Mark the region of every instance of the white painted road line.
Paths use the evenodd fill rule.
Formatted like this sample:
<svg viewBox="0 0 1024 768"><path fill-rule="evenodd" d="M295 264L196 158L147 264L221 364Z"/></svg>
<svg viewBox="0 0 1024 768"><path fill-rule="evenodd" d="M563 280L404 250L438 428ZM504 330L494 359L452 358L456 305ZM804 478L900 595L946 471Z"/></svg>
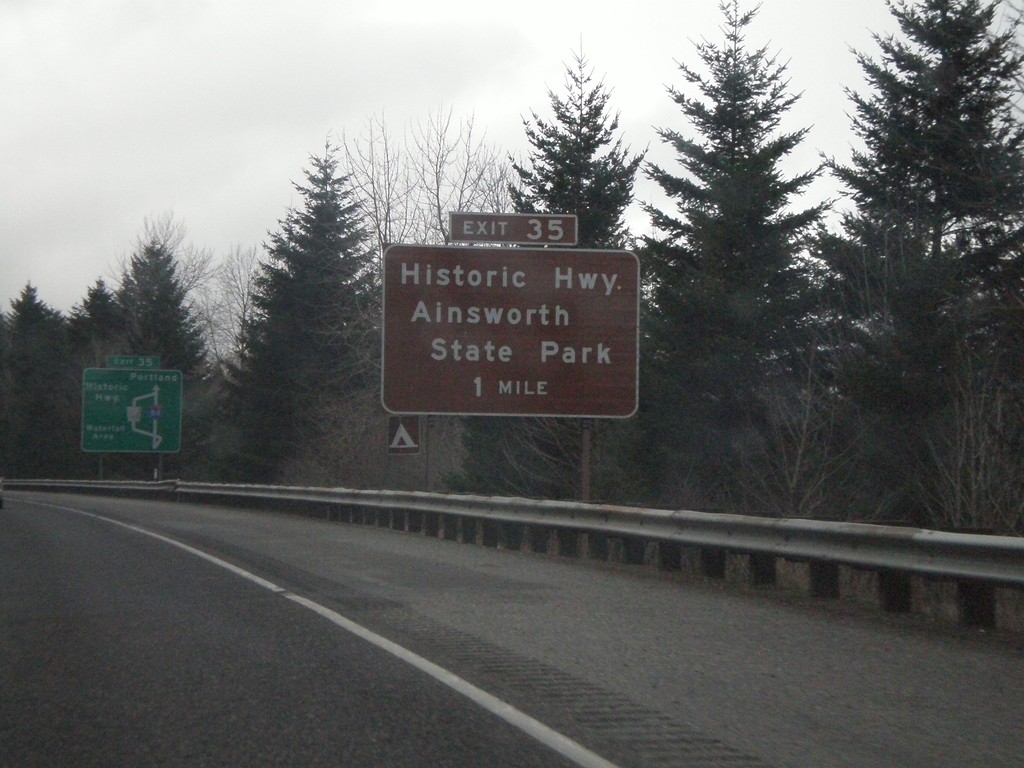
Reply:
<svg viewBox="0 0 1024 768"><path fill-rule="evenodd" d="M253 573L177 540L141 527L71 507L37 502L23 502L78 514L115 525L158 540L209 562L312 611L344 630L360 638L426 674L582 768L619 768L617 765L592 752L573 740L446 669L326 607L304 597L295 594Z"/></svg>

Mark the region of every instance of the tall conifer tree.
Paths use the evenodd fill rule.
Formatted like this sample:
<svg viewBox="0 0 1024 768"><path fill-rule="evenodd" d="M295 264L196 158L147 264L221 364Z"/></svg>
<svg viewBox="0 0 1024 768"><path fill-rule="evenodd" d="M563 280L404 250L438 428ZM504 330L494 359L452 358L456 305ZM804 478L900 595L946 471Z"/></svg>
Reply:
<svg viewBox="0 0 1024 768"><path fill-rule="evenodd" d="M10 458L11 449L9 409L12 398L12 384L10 374L10 333L8 319L6 313L0 312L0 475L11 475L7 469Z"/></svg>
<svg viewBox="0 0 1024 768"><path fill-rule="evenodd" d="M670 494L670 477L681 475L698 486L701 499L716 499L735 465L736 447L760 417L756 393L771 376L785 373L785 353L797 343L793 336L808 306L805 280L798 260L809 227L821 216L822 205L793 211L791 205L817 175L817 169L786 178L779 167L804 139L807 130L780 131L782 119L799 97L788 93L785 69L764 48L749 50L744 36L757 11L742 12L737 2L722 2L724 42L704 42L695 46L705 72L679 65L692 95L672 88L669 93L691 126L691 131L660 130L660 137L675 150L684 173L679 176L652 163L646 171L676 205L675 213L645 206L659 235L645 239L645 266L651 288L647 325L649 343L645 351L644 410L663 493Z"/></svg>
<svg viewBox="0 0 1024 768"><path fill-rule="evenodd" d="M189 294L185 273L186 250L182 246L185 228L168 219L152 223L148 222L125 268L115 295L123 327L126 348L118 351L132 354L158 356L162 368L181 371L184 375L182 401L182 450L177 454L161 456L160 465L164 471L191 477L206 477L205 458L208 435L214 417L213 404L207 396L210 384L207 378L206 343L198 313ZM109 462L107 469L132 475L148 477L153 468L150 456L120 456ZM86 300L96 311L101 311L102 294L91 291Z"/></svg>
<svg viewBox="0 0 1024 768"><path fill-rule="evenodd" d="M125 330L130 353L142 355L158 355L164 368L179 370L188 375L200 373L205 361L205 345L201 326L179 273L178 258L173 242L156 230L150 230L139 242L137 249L123 273L116 295L125 324Z"/></svg>
<svg viewBox="0 0 1024 768"><path fill-rule="evenodd" d="M525 133L532 148L527 163L512 162L518 182L508 188L518 213L564 213L578 216L580 248L623 248L629 238L623 217L633 198L633 184L644 155L632 155L616 135L619 115L609 113L610 93L602 83L595 83L587 61L580 51L566 67L564 95L549 91L549 100L554 119L549 121L532 112L532 121L524 120ZM461 481L473 489L551 497L574 497L578 489L581 420L553 419L480 419L469 420L463 433L468 452ZM622 462L614 462L612 467L600 477L611 480L612 470Z"/></svg>
<svg viewBox="0 0 1024 768"><path fill-rule="evenodd" d="M68 477L76 474L79 442L77 397L81 373L75 369L68 353L67 323L63 315L40 300L34 287L28 284L13 304L8 324L9 335L9 398L4 401L7 422L6 471L17 477Z"/></svg>
<svg viewBox="0 0 1024 768"><path fill-rule="evenodd" d="M1024 128L1015 109L1024 62L1017 40L1019 20L997 31L1001 4L976 0L892 0L888 5L899 26L900 35L876 36L879 58L857 53L870 90L864 94L849 92L854 108L853 129L864 144L847 166L833 161L829 166L848 189L855 208L844 219L845 242L822 252L833 273L837 314L846 321L840 383L864 413L866 461L889 492L874 502L889 516L905 516L920 524L930 522L926 499L940 473L932 466L941 432L956 426L956 414L967 406L962 393L980 388L987 398L1004 396L1020 386L1024 364L1020 314L1024 299ZM1000 411L997 441L1006 437L1006 412Z"/></svg>
<svg viewBox="0 0 1024 768"><path fill-rule="evenodd" d="M114 294L107 286L104 280L100 279L88 289L85 299L73 308L69 321L69 332L72 345L84 367L103 367L107 356L125 353L127 349L125 317Z"/></svg>
<svg viewBox="0 0 1024 768"><path fill-rule="evenodd" d="M289 211L269 240L268 257L257 275L251 319L242 330L242 353L232 400L239 429L240 474L254 478L274 478L287 461L300 455L318 436L324 410L348 393L368 385L375 377L379 346L375 329L378 299L374 258L346 177L337 175L338 159L335 148L328 144L323 155L311 157L305 185L295 184L302 205Z"/></svg>
<svg viewBox="0 0 1024 768"><path fill-rule="evenodd" d="M643 158L642 154L632 156L616 135L620 116L609 111L610 91L600 82L595 84L587 61L580 51L566 68L564 97L550 90L548 95L554 121L548 121L532 112L532 122L524 120L525 133L530 144L529 165L513 162L512 166L519 183L509 187L514 206L519 213L568 213L576 215L579 221L579 248L620 248L626 245L625 212L632 201L635 177Z"/></svg>

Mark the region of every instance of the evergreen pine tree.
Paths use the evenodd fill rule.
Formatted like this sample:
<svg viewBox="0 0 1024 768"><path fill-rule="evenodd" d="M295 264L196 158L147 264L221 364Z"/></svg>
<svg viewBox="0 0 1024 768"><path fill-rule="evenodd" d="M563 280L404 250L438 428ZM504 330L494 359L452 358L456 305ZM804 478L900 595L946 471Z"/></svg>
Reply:
<svg viewBox="0 0 1024 768"><path fill-rule="evenodd" d="M207 443L214 416L209 393L210 384L206 362L206 347L202 323L190 297L184 274L186 254L182 248L184 229L169 220L147 225L121 275L120 284L116 291L117 306L124 324L125 348L121 353L159 357L161 368L181 371L184 376L182 399L182 447L178 454L160 457L165 472L196 478L207 476ZM153 467L152 456L122 456L109 463L108 469L131 476L149 477ZM103 305L104 297L91 292L86 300L97 312L109 310Z"/></svg>
<svg viewBox="0 0 1024 768"><path fill-rule="evenodd" d="M882 59L876 61L861 52L857 56L872 92L869 96L849 92L854 108L853 129L864 143L864 149L854 153L851 165L830 164L837 177L849 188L859 217L899 233L898 243L912 243L920 256L939 260L950 245L977 271L990 266L1004 255L1006 249L1024 241L1024 227L1020 221L1024 188L1024 127L1013 113L1024 60L1016 40L1018 21L999 33L992 31L1000 3L977 0L891 0L888 4L904 37L876 37Z"/></svg>
<svg viewBox="0 0 1024 768"><path fill-rule="evenodd" d="M125 323L126 340L131 354L159 356L163 368L183 371L186 376L200 373L205 363L205 347L202 328L178 271L177 254L171 242L157 231L150 231L140 242L122 276L116 295Z"/></svg>
<svg viewBox="0 0 1024 768"><path fill-rule="evenodd" d="M8 319L6 313L0 312L0 477L10 474L8 467L10 460L11 449L9 407L13 398L10 371L10 333Z"/></svg>
<svg viewBox="0 0 1024 768"><path fill-rule="evenodd" d="M104 367L107 356L124 353L128 346L125 337L126 325L124 315L115 295L106 285L104 280L100 279L90 287L84 300L73 308L68 322L70 342L83 367Z"/></svg>
<svg viewBox="0 0 1024 768"><path fill-rule="evenodd" d="M233 411L239 427L237 469L245 477L264 479L278 477L287 462L301 456L322 434L325 412L347 395L371 385L377 374L376 362L379 355L377 278L373 255L346 177L339 176L336 150L328 144L323 155L310 157L311 167L305 171L306 185L294 185L302 200L301 206L291 210L270 238L267 261L262 264L256 279L252 316L241 333L241 358L232 395Z"/></svg>
<svg viewBox="0 0 1024 768"><path fill-rule="evenodd" d="M676 204L675 214L644 205L661 236L645 238L645 270L650 284L642 399L656 478L663 495L679 496L671 478L681 476L699 487L697 502L720 498L736 465L737 449L760 419L757 393L771 377L785 373L785 354L800 343L793 338L809 306L805 280L798 258L810 226L821 216L823 205L792 211L791 203L817 175L817 169L785 179L779 165L805 138L806 130L780 132L782 118L799 97L788 94L784 68L763 49L748 50L744 36L757 11L741 12L738 2L722 2L724 43L701 43L695 47L707 75L680 64L680 70L697 97L670 88L670 95L694 130L693 135L665 128L658 133L675 151L684 173L678 176L652 163L646 172Z"/></svg>
<svg viewBox="0 0 1024 768"><path fill-rule="evenodd" d="M632 156L615 135L619 125L619 117L609 113L610 92L601 83L593 84L593 75L582 53L575 53L572 65L566 67L564 97L549 90L549 99L554 121L549 122L532 112L533 124L524 120L525 133L532 148L528 166L513 161L512 167L520 183L509 187L515 209L519 213L568 213L578 216L580 248L625 248L627 237L624 221L625 212L632 200L636 173L643 159L643 154Z"/></svg>
<svg viewBox="0 0 1024 768"><path fill-rule="evenodd" d="M519 182L508 187L517 213L563 213L577 215L580 248L624 248L628 238L623 217L632 199L635 176L644 155L631 156L617 136L618 116L609 113L610 92L600 83L595 84L583 53L577 53L566 71L564 96L548 91L554 121L548 121L532 112L532 122L524 120L525 133L530 144L529 164L511 163ZM573 497L577 495L581 422L577 419L479 418L467 421L462 437L467 450L459 485L481 491L513 493L553 498ZM613 470L626 460L621 456L609 460L609 470L597 474L601 479L612 481ZM612 483L598 493L607 495Z"/></svg>
<svg viewBox="0 0 1024 768"><path fill-rule="evenodd" d="M81 378L69 359L66 321L62 314L42 302L33 286L28 284L12 305L8 326L10 336L8 365L9 389L4 404L7 423L6 471L17 477L69 477L75 475L80 441L77 399Z"/></svg>
<svg viewBox="0 0 1024 768"><path fill-rule="evenodd" d="M1024 274L1024 127L1015 112L1024 60L1016 41L1019 19L997 34L994 30L999 4L970 0L925 0L919 3L889 3L903 36L876 37L881 56L879 61L857 54L872 93L849 93L854 106L853 129L865 144L848 165L830 162L831 170L846 185L857 208L843 222L854 250L833 254L830 265L839 277L844 312L867 328L888 327L890 336L915 346L921 354L909 355L923 366L912 378L931 378L957 337L972 331L936 321L941 315L951 322L966 311L981 321L982 339L1013 343L1015 326L1006 329L1000 321L1009 317ZM933 398L909 392L896 400L931 402Z"/></svg>
<svg viewBox="0 0 1024 768"><path fill-rule="evenodd" d="M864 413L865 460L888 493L873 501L887 516L905 516L921 524L929 521L926 498L939 473L928 465L935 455L936 434L953 426L966 375L973 379L968 388L997 386L1004 395L1020 385L1024 361L1019 322L1024 269L1024 128L1014 110L1024 63L1016 38L1019 20L998 33L995 28L1000 3L977 0L890 1L901 34L877 38L879 59L858 53L870 93L849 93L854 107L853 129L864 145L848 165L830 162L831 171L847 186L856 209L844 218L845 243L822 252L832 272L836 314L846 321L840 383Z"/></svg>

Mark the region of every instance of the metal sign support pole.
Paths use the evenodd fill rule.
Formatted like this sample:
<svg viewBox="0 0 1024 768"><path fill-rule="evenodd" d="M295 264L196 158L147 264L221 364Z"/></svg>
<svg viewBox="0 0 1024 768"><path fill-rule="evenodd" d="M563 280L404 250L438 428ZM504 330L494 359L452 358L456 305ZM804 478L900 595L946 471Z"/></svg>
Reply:
<svg viewBox="0 0 1024 768"><path fill-rule="evenodd" d="M432 488L431 465L431 430L435 417L429 415L425 417L425 423L421 442L425 459L425 487L427 492L431 492Z"/></svg>
<svg viewBox="0 0 1024 768"><path fill-rule="evenodd" d="M590 468L593 419L583 419L582 422L580 468L580 500L584 502L589 502L591 494L591 473Z"/></svg>

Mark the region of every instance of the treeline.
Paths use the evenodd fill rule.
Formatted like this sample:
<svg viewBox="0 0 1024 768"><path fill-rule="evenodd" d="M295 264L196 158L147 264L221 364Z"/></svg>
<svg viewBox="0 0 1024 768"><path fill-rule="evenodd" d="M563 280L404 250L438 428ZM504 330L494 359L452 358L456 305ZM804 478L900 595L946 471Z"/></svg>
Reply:
<svg viewBox="0 0 1024 768"><path fill-rule="evenodd" d="M774 515L889 521L1024 534L1024 129L1019 108L1024 61L1007 5L976 0L893 0L899 34L876 38L877 53L857 53L868 90L850 93L852 130L860 145L848 164L828 158L800 173L783 171L808 132L782 128L797 96L789 92L783 64L745 39L756 14L724 1L721 40L697 44L693 66L680 64L681 86L668 92L680 111L680 127L657 129L678 165L663 169L624 145L608 92L580 53L566 69L564 92L548 92L550 118L533 111L523 125L531 150L523 160L507 158L475 136L473 123L440 111L397 141L381 120L370 119L361 135L315 153L296 188L299 204L286 212L262 249L237 249L215 265L211 255L186 243L185 227L169 218L147 223L113 286L99 280L67 317L51 308L27 285L0 323L0 467L7 476L96 477L101 462L79 450L82 371L115 354L160 355L163 366L186 372L184 450L165 459L165 473L191 479L430 488L564 498L580 494L581 423L570 419L432 418L429 457L389 461L384 451L385 416L379 403L380 253L387 242L447 243L447 213L456 210L576 213L581 247L632 248L640 255L644 285L641 330L641 407L635 419L597 423L592 455L593 499ZM638 173L656 182L673 208L644 205L652 233L635 237L624 224ZM802 192L823 173L840 181L848 204L801 207ZM106 476L149 477L153 457L110 454L101 465Z"/></svg>

